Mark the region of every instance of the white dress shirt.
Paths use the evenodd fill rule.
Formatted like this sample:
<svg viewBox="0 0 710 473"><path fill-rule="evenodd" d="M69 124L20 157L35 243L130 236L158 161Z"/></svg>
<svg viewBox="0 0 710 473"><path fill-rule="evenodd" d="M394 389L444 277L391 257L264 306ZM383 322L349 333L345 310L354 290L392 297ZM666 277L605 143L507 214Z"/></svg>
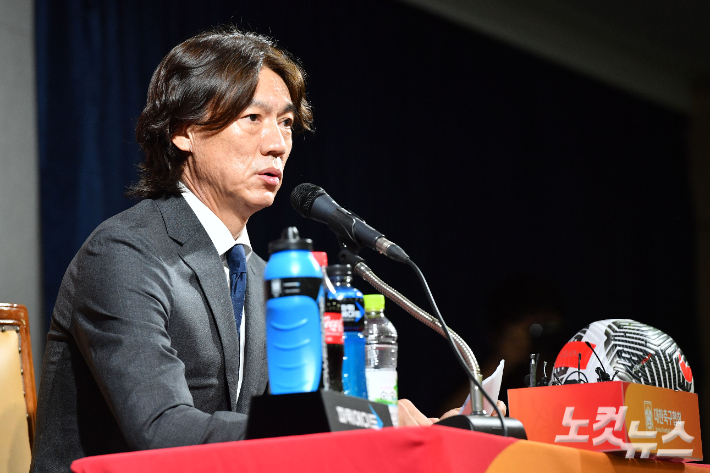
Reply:
<svg viewBox="0 0 710 473"><path fill-rule="evenodd" d="M236 240L232 237L231 233L224 223L201 201L183 184L179 182L179 185L182 195L191 208L206 231L221 258L228 286L229 288L229 269L226 254L234 245L239 244L243 245L247 262L252 253L250 242L246 227L243 230L238 236ZM240 359L238 384L237 391L237 400L241 391L244 363L245 331L245 321L246 315L243 308L239 332L239 355Z"/></svg>

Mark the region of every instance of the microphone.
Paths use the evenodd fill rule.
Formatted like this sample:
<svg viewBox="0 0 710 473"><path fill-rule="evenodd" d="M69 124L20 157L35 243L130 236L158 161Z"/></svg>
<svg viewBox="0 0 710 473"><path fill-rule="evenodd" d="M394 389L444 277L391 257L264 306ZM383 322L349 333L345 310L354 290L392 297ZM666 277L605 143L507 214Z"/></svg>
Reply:
<svg viewBox="0 0 710 473"><path fill-rule="evenodd" d="M362 246L366 246L379 252L396 261L404 263L410 258L400 247L384 237L383 233L378 231L365 223L365 221L353 213L343 208L332 199L321 187L308 183L302 183L293 190L291 196L291 203L293 207L301 216L326 224L339 238L341 245L354 244L358 249Z"/></svg>

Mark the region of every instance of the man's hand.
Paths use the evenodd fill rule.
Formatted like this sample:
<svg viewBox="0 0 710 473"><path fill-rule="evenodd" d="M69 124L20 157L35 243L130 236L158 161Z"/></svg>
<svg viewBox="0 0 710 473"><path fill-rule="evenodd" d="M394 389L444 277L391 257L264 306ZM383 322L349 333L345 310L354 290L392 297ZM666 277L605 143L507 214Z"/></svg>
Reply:
<svg viewBox="0 0 710 473"><path fill-rule="evenodd" d="M433 421L425 416L414 406L412 402L406 399L402 399L398 401L398 411L399 427L429 426L433 424Z"/></svg>
<svg viewBox="0 0 710 473"><path fill-rule="evenodd" d="M428 418L421 413L413 404L412 402L406 399L398 400L398 411L399 427L429 426L441 420L459 414L459 409L458 408L448 411L439 418ZM507 408L504 402L498 400L497 405L504 417L507 413ZM493 411L492 416L497 416L497 412Z"/></svg>
<svg viewBox="0 0 710 473"><path fill-rule="evenodd" d="M456 408L450 410L445 413L439 418L430 418L430 420L434 423L435 423L452 416L459 415L460 408Z"/></svg>
<svg viewBox="0 0 710 473"><path fill-rule="evenodd" d="M503 417L505 417L507 413L507 408L504 402L499 400L497 400L497 405ZM494 409L490 416L497 416L497 414L495 410Z"/></svg>

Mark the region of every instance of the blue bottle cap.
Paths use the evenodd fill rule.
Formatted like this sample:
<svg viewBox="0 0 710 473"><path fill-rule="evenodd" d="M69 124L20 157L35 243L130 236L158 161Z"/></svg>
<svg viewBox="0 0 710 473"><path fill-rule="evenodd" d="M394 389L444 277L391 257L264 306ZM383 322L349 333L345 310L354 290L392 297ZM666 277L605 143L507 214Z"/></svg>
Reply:
<svg viewBox="0 0 710 473"><path fill-rule="evenodd" d="M269 243L268 248L269 254L271 254L282 251L291 250L304 250L313 251L313 247L312 240L308 239L301 239L297 227L294 226L285 228L282 232L282 237Z"/></svg>

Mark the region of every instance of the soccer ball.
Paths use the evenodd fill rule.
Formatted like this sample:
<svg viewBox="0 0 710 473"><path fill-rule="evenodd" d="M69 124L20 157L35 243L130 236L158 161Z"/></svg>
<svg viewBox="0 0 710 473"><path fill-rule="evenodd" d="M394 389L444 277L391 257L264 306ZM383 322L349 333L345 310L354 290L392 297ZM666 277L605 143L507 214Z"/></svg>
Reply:
<svg viewBox="0 0 710 473"><path fill-rule="evenodd" d="M694 381L691 369L683 353L673 339L665 333L653 327L628 319L609 319L595 322L581 329L563 348L556 359L549 384L568 384L614 380L619 380L689 392L694 392Z"/></svg>

